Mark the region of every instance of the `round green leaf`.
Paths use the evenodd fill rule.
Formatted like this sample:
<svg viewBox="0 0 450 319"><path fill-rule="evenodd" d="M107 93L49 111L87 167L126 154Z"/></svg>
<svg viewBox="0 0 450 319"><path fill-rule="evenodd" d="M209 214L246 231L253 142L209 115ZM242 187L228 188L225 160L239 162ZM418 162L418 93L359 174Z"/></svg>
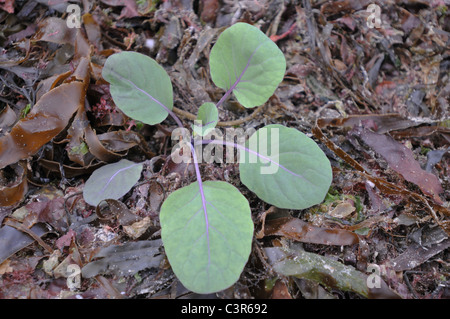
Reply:
<svg viewBox="0 0 450 319"><path fill-rule="evenodd" d="M221 33L210 54L210 69L212 80L217 86L226 90L232 90L236 98L244 107L249 108L264 104L273 94L284 76L286 68L286 63L285 58L282 52L275 43L262 32L255 27L245 23L236 23Z"/></svg>
<svg viewBox="0 0 450 319"><path fill-rule="evenodd" d="M210 102L206 102L201 105L198 111L197 119L192 127L195 133L201 136L205 136L213 129L214 129L219 119L218 114L218 110L215 104Z"/></svg>
<svg viewBox="0 0 450 319"><path fill-rule="evenodd" d="M245 148L240 150L240 178L243 183L260 198L268 203L280 208L293 209L304 209L322 202L331 184L332 178L332 171L330 163L327 157L314 141L298 130L280 125L268 125L255 132L246 143Z"/></svg>
<svg viewBox="0 0 450 319"><path fill-rule="evenodd" d="M248 259L250 253L253 234L253 225L249 204L245 197L233 186L225 182L219 181L208 181L203 183L203 187L206 211L204 211L201 193L197 181L172 193L162 205L160 214L161 234L167 257L175 274L185 287L197 293L211 293L226 289L237 281Z"/></svg>
<svg viewBox="0 0 450 319"><path fill-rule="evenodd" d="M92 174L86 182L83 191L83 196L85 201L92 206L97 206L102 201L106 199L118 199L125 195L137 182L139 180L143 167L143 163L135 163L125 159L123 159L118 162L106 165L101 167L92 173Z"/></svg>
<svg viewBox="0 0 450 319"><path fill-rule="evenodd" d="M150 125L161 123L168 115L173 106L173 88L169 77L165 70L153 59L140 53L132 52L122 52L110 56L106 61L102 73L103 78L110 83L110 92L116 105L128 116Z"/></svg>

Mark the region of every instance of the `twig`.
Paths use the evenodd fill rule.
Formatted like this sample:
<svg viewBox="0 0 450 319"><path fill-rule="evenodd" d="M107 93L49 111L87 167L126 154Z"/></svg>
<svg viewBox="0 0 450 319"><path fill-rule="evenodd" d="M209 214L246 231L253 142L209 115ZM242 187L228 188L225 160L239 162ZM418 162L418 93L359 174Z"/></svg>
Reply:
<svg viewBox="0 0 450 319"><path fill-rule="evenodd" d="M195 120L198 118L195 115L187 111L180 109L176 107L173 107L173 112L178 115L188 119L191 120Z"/></svg>
<svg viewBox="0 0 450 319"><path fill-rule="evenodd" d="M221 127L229 126L233 126L240 125L253 119L263 110L264 105L261 105L254 110L253 113L246 117L239 119L231 121L219 121L217 124L217 126L223 126Z"/></svg>
<svg viewBox="0 0 450 319"><path fill-rule="evenodd" d="M415 299L419 299L419 298L415 290L412 286L407 275L410 274L422 273L424 272L412 271L405 271L403 275L404 279L405 282L408 288L412 294L414 298Z"/></svg>
<svg viewBox="0 0 450 319"><path fill-rule="evenodd" d="M120 293L111 283L108 279L100 275L98 275L94 277L98 282L105 290L110 296L111 298L118 299L122 299L124 298Z"/></svg>

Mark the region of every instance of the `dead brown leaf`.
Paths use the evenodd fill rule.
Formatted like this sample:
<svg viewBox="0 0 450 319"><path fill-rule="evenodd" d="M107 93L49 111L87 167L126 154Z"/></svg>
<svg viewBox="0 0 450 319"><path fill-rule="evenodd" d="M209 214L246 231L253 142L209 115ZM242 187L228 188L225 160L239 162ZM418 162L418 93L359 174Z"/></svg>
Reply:
<svg viewBox="0 0 450 319"><path fill-rule="evenodd" d="M420 164L416 160L412 151L402 144L396 141L389 136L376 133L370 130L361 128L357 128L354 133L361 138L364 142L385 159L391 168L403 176L406 180L419 186L424 193L432 197L435 202L439 204L443 203L441 198L438 196L444 191L439 180L434 174L427 172L421 168Z"/></svg>
<svg viewBox="0 0 450 319"><path fill-rule="evenodd" d="M266 221L264 232L266 236L274 235L283 236L298 241L309 243L328 245L351 245L359 243L358 235L347 230L324 228L313 226L297 218L287 217L284 217Z"/></svg>
<svg viewBox="0 0 450 319"><path fill-rule="evenodd" d="M21 201L23 197L26 193L28 189L27 177L27 170L26 166L24 162L20 162L12 165L8 170L4 169L0 169L0 206L11 206Z"/></svg>

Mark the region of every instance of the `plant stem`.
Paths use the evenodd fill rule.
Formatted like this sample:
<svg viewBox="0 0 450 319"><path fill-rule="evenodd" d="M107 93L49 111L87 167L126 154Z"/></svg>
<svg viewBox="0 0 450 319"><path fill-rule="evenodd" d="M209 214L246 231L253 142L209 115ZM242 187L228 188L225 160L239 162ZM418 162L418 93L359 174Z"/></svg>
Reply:
<svg viewBox="0 0 450 319"><path fill-rule="evenodd" d="M168 109L167 108L168 112L175 121L180 128L184 128L184 127L180 119L179 118L172 110Z"/></svg>
<svg viewBox="0 0 450 319"><path fill-rule="evenodd" d="M174 106L173 109L174 113L175 113L183 117L193 121L197 119L196 115L193 114L189 112L178 108Z"/></svg>
<svg viewBox="0 0 450 319"><path fill-rule="evenodd" d="M208 246L208 266L210 262L210 250L209 229L209 222L207 213L206 202L201 176L201 174L199 168L198 161L193 143L190 143L191 150L193 158L194 165L196 173L197 181L199 186L199 190L201 197L202 205L204 214L206 230L206 234Z"/></svg>
<svg viewBox="0 0 450 319"><path fill-rule="evenodd" d="M224 95L219 101L216 105L217 108L224 102L237 86L240 82L245 73L250 65L250 63L253 57L256 52L261 46L264 43L260 43L255 49L252 53L248 60L246 65L239 76L233 84L227 91Z"/></svg>
<svg viewBox="0 0 450 319"><path fill-rule="evenodd" d="M233 85L222 97L216 105L217 108L219 108L219 107L228 97L236 87L240 80L242 76L242 73L238 80L236 80L236 81Z"/></svg>

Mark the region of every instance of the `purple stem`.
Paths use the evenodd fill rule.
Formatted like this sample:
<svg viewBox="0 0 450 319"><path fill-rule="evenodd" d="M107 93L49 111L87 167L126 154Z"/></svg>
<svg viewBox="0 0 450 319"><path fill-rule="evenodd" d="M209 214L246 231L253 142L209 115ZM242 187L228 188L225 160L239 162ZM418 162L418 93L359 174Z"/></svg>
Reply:
<svg viewBox="0 0 450 319"><path fill-rule="evenodd" d="M219 108L219 107L228 97L236 87L238 83L238 81L236 81L232 86L223 96L216 105L217 108Z"/></svg>
<svg viewBox="0 0 450 319"><path fill-rule="evenodd" d="M191 141L190 145L192 153L195 170L200 192L206 227L206 232L208 247L208 258L209 258L208 262L210 262L210 254L209 231L209 221L207 213L206 202L201 176L199 168L198 162L193 143ZM162 103L156 99L143 89L139 88L136 84L129 80L125 78L113 70L112 70L117 76L126 81L130 83L136 89L146 95L152 100L161 106L165 110L170 114L180 128L184 128L184 127L181 121L176 115L173 111L168 108Z"/></svg>
<svg viewBox="0 0 450 319"><path fill-rule="evenodd" d="M192 143L190 145L193 158L196 175L199 187L199 190L201 198L204 215L205 221L208 250L208 266L210 263L210 250L209 231L209 226L210 228L209 222L206 205L206 201L203 186L197 158L196 154L195 149Z"/></svg>
<svg viewBox="0 0 450 319"><path fill-rule="evenodd" d="M224 95L219 101L216 105L217 108L224 102L237 86L240 83L243 76L247 70L253 57L256 52L260 47L263 43L261 43L252 53L248 60L248 61L245 67L238 78L236 80L234 83L227 91Z"/></svg>
<svg viewBox="0 0 450 319"><path fill-rule="evenodd" d="M208 247L208 253L210 248L209 244L209 227L210 227L208 218L206 205L206 201L203 188L198 162L194 147L194 143L190 142L191 150L193 158L196 175L199 186L204 214L206 226L206 232ZM245 67L238 78L235 82L219 101L216 105L217 108L223 103L237 86L250 65L251 60L253 56L259 48L260 44L254 51L251 55ZM238 146L233 143L233 146L238 147ZM210 257L210 254L207 255ZM210 123L204 124L206 125ZM271 159L266 158L269 160ZM252 150L247 150L250 151ZM265 158L267 157L262 157Z"/></svg>

